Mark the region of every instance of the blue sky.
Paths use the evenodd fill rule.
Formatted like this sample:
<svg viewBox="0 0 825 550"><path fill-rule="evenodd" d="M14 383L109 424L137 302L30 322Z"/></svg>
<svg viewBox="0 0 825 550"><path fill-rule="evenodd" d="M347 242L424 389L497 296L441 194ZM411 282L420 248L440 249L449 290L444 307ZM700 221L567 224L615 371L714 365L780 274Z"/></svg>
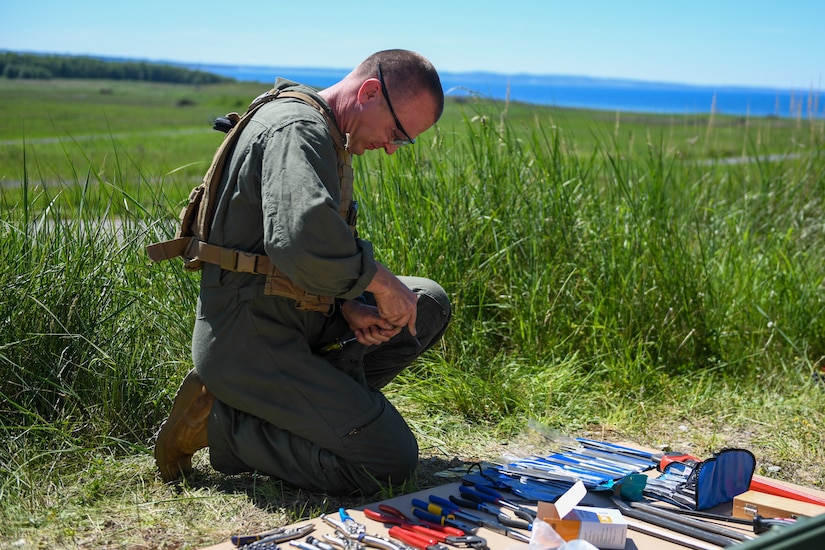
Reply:
<svg viewBox="0 0 825 550"><path fill-rule="evenodd" d="M0 0L0 50L106 55L156 60L247 65L351 68L375 50L398 47L416 50L431 59L439 70L453 72L480 71L591 76L695 84L760 86L821 91L825 82L825 3L821 0L752 1L722 0L685 2L556 0L471 1L429 0L360 3L323 0L297 2L263 1L115 0Z"/></svg>

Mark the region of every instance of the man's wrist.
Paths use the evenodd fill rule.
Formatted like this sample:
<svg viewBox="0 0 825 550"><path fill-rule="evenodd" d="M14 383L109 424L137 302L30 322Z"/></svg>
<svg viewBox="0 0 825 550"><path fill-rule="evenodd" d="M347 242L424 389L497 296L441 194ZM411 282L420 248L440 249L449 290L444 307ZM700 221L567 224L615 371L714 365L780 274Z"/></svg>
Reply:
<svg viewBox="0 0 825 550"><path fill-rule="evenodd" d="M367 304L367 300L363 294L351 299L336 299L336 305L339 310L343 315L344 309L344 304L351 301L358 302L362 304Z"/></svg>

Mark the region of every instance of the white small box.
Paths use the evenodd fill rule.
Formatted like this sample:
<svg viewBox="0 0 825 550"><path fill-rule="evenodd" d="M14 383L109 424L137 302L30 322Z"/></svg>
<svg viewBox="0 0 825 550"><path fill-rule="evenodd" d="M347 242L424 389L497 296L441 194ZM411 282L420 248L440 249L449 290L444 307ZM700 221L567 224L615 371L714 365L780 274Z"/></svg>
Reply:
<svg viewBox="0 0 825 550"><path fill-rule="evenodd" d="M627 533L627 522L619 510L615 509L577 506L587 493L583 483L579 481L554 503L538 502L537 516L547 523L566 541L581 539L601 549L625 549Z"/></svg>

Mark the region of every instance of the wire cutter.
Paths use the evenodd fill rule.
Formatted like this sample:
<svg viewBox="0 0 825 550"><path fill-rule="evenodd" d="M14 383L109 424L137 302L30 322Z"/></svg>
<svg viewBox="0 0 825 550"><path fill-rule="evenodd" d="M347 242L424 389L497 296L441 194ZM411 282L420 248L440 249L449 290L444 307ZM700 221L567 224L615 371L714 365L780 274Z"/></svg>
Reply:
<svg viewBox="0 0 825 550"><path fill-rule="evenodd" d="M348 536L340 530L336 529L333 534L325 533L323 536L324 539L336 547L342 550L365 550L366 546L357 540ZM317 544L312 545L317 547Z"/></svg>
<svg viewBox="0 0 825 550"><path fill-rule="evenodd" d="M333 536L323 535L329 542L346 550L362 550L366 546L386 550L403 550L402 547L384 538L366 534L366 526L358 522L350 516L344 508L339 508L339 519L337 520L326 514L320 515L321 519L336 529Z"/></svg>
<svg viewBox="0 0 825 550"><path fill-rule="evenodd" d="M482 549L487 548L487 542L484 538L473 535L467 535L460 529L453 527L425 521L416 522L395 508L385 504L379 504L379 513L369 508L364 510L365 516L371 519L396 526L389 530L390 535L411 545L419 547L414 543L404 539L402 531L412 532L418 540L418 543L428 543L424 546L433 546L437 543L445 543L452 546Z"/></svg>
<svg viewBox="0 0 825 550"><path fill-rule="evenodd" d="M411 518L396 508L386 504L378 504L378 512L368 508L364 510L365 516L374 520L397 525L409 525L417 528L416 530L438 531L442 534L457 536L464 536L466 532L458 528L436 522L429 521L418 518Z"/></svg>
<svg viewBox="0 0 825 550"><path fill-rule="evenodd" d="M428 536L422 533L405 529L400 526L394 526L389 529L390 536L420 550L449 550L449 548L435 539Z"/></svg>
<svg viewBox="0 0 825 550"><path fill-rule="evenodd" d="M305 541L289 541L289 545L295 546L303 550L335 550L334 546L311 535L306 537Z"/></svg>

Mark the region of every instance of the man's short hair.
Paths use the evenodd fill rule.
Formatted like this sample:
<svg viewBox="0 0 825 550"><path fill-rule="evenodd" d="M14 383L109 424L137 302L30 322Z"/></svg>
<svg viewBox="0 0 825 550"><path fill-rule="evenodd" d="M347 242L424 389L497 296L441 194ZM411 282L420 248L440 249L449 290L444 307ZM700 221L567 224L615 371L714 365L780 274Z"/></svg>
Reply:
<svg viewBox="0 0 825 550"><path fill-rule="evenodd" d="M439 75L430 61L416 52L402 49L390 49L374 53L362 62L354 71L355 75L360 78L378 77L378 64L380 63L383 77L387 86L391 91L393 101L406 101L423 92L429 94L433 99L436 106L435 119L439 119L443 112L444 104L444 94Z"/></svg>

